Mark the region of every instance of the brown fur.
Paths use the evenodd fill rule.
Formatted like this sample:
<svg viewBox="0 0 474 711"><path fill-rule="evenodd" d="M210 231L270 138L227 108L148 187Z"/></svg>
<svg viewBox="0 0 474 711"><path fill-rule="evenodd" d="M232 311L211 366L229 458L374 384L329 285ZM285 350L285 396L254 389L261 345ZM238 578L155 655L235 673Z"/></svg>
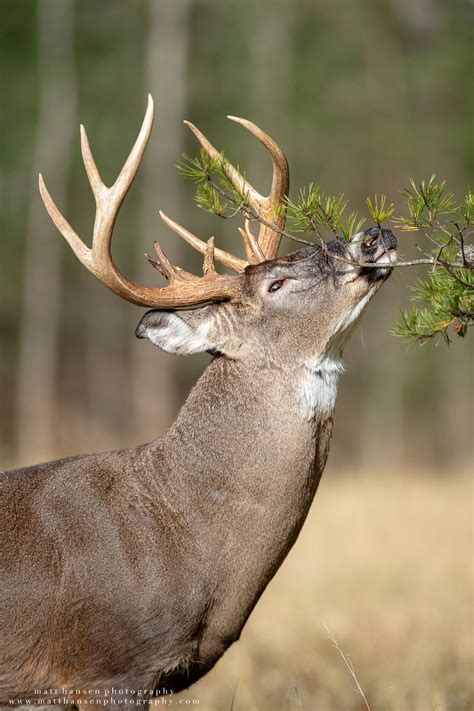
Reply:
<svg viewBox="0 0 474 711"><path fill-rule="evenodd" d="M68 458L1 475L1 608L6 620L1 633L0 700L24 697L39 688L101 689L94 701L104 700L106 687L179 691L203 676L238 637L255 604L294 543L306 517L327 458L332 428L332 407L320 406L327 359L337 359L353 324L345 321L365 296L372 296L383 279L372 280L353 268L331 266L316 248L247 269L242 299L185 312L147 312L136 332L175 353L208 350L218 352L189 396L173 426L163 438L132 449ZM314 370L315 407L306 402L302 385ZM284 287L272 294L267 287L277 279L285 279Z"/></svg>

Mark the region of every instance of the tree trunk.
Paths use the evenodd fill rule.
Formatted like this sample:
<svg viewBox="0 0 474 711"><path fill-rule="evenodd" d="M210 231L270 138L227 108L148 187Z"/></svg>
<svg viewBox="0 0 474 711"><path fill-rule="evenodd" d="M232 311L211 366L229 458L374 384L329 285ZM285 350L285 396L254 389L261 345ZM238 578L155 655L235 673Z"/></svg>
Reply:
<svg viewBox="0 0 474 711"><path fill-rule="evenodd" d="M282 146L291 166L291 159L285 148L285 135L289 135L288 116L288 102L293 50L293 36L295 16L294 9L289 1L279 3L276 9L274 2L262 2L254 7L254 27L259 29L252 43L252 54L249 69L248 85L251 105L250 118L258 124ZM268 194L271 186L271 164L267 153L255 143L255 139L249 136L248 141L248 154L245 164L248 168L249 175L256 175L255 186L262 194ZM280 250L281 254L294 249L294 245L283 238ZM258 235L258 225L253 229Z"/></svg>
<svg viewBox="0 0 474 711"><path fill-rule="evenodd" d="M184 134L182 121L185 117L187 90L187 70L189 11L191 4L189 0L157 2L149 1L148 34L146 40L145 88L154 96L156 103L156 121L150 148L143 165L143 179L139 212L138 279L149 284L156 276L143 255L153 251L153 241L159 239L173 262L183 265L183 242L162 224L158 214L159 207L181 222L182 218L181 179L174 166L184 151ZM131 360L134 422L137 438L144 440L157 436L171 424L177 412L178 399L174 358L142 342L132 345ZM138 311L134 320L139 320Z"/></svg>
<svg viewBox="0 0 474 711"><path fill-rule="evenodd" d="M70 164L71 135L76 109L76 89L74 65L74 0L44 0L37 4L39 92L39 112L32 172L31 196L27 224L24 263L23 298L17 378L17 456L23 463L53 456L56 444L55 429L55 392L58 359L59 313L61 285L61 240L44 209L37 189L38 171L42 170L59 206L64 209L66 201L67 180Z"/></svg>

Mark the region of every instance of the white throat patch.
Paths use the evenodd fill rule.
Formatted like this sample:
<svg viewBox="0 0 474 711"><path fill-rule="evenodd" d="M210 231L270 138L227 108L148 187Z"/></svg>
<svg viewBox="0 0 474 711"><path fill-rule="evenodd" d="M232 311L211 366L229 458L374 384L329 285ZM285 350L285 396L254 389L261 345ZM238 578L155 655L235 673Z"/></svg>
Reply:
<svg viewBox="0 0 474 711"><path fill-rule="evenodd" d="M313 418L318 412L329 414L334 410L336 400L338 379L344 368L340 358L344 344L347 340L371 297L373 293L369 292L359 302L354 308L341 319L328 343L324 354L320 356L316 362L305 368L304 375L300 385L302 397L303 416Z"/></svg>
<svg viewBox="0 0 474 711"><path fill-rule="evenodd" d="M329 414L334 410L337 393L337 387L339 376L344 370L342 363L336 358L331 355L325 355L310 368L306 368L301 384L302 403L304 416L312 418L318 412Z"/></svg>

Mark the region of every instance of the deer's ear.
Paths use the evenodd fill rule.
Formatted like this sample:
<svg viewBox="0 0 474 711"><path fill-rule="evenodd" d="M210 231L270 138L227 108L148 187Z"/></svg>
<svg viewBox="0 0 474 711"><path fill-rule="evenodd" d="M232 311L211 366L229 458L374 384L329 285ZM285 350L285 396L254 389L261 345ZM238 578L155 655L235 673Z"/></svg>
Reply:
<svg viewBox="0 0 474 711"><path fill-rule="evenodd" d="M136 329L135 333L138 338L146 338L166 352L182 355L186 355L200 352L220 350L208 336L213 318L212 313L206 314L205 309L201 309L194 311L180 313L155 310L148 311L142 318Z"/></svg>

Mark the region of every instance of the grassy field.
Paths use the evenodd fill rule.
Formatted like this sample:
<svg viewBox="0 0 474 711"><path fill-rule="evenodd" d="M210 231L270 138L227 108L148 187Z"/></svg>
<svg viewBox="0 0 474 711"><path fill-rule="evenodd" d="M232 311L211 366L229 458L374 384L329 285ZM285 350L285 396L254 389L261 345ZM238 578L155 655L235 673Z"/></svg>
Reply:
<svg viewBox="0 0 474 711"><path fill-rule="evenodd" d="M473 521L473 485L468 475L442 479L412 474L355 477L333 476L327 471L300 538L253 613L239 641L201 682L181 697L199 699L199 708L206 711L282 711L303 709L307 711L360 711L368 708L340 652L354 665L355 674L372 711L465 711L474 708ZM323 624L331 631L341 651L336 649Z"/></svg>

